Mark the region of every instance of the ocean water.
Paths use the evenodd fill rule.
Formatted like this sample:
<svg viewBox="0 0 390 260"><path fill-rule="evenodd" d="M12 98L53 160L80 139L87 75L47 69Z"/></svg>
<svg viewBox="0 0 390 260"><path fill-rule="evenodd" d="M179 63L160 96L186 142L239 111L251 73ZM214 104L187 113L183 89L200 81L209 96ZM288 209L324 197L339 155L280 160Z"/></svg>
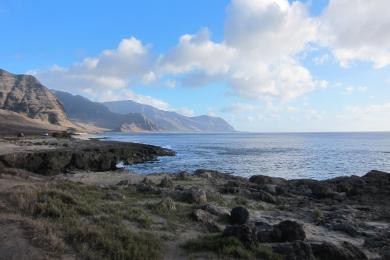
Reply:
<svg viewBox="0 0 390 260"><path fill-rule="evenodd" d="M207 134L146 133L104 133L99 137L103 136L110 140L125 141L156 145L175 150L178 156L173 157L162 157L156 162L134 165L126 167L131 171L143 174L162 172L192 171L199 168L212 169L247 177L258 174L282 177L289 179L302 178L324 179L348 175L363 175L373 169L390 172L390 133L287 133L270 134L260 133Z"/></svg>

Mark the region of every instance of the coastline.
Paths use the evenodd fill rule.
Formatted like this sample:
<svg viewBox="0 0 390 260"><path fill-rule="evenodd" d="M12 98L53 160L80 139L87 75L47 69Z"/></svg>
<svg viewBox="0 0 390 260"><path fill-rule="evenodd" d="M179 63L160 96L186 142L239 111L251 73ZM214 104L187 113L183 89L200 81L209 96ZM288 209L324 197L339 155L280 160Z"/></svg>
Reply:
<svg viewBox="0 0 390 260"><path fill-rule="evenodd" d="M119 256L123 257L164 259L207 258L312 259L376 259L389 257L390 231L389 227L390 213L390 174L374 171L362 177L341 177L322 181L308 180L289 180L265 176L239 177L210 170L198 170L193 173L164 173L145 176L114 169L113 165L124 160L131 164L154 160L156 156L173 155L172 151L154 146L62 138L27 137L2 139L0 153L0 192L2 196L0 222L10 230L1 237L4 241L23 242L26 246L19 252L13 251L20 256L35 255L39 258L95 258ZM0 245L0 255L12 251L12 244ZM32 169L29 165L40 160L41 164ZM237 207L242 207L238 215L230 211ZM68 223L76 223L75 227L69 228ZM51 161L51 167L41 167ZM39 237L38 243L30 237ZM92 232L98 237L92 239ZM250 217L245 217L247 211Z"/></svg>

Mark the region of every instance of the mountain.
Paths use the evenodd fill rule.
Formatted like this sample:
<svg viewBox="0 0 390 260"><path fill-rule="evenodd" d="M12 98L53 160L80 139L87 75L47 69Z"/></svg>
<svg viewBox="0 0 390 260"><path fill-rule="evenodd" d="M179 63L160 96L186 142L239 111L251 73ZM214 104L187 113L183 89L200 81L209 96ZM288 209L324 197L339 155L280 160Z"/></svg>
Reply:
<svg viewBox="0 0 390 260"><path fill-rule="evenodd" d="M34 77L29 75L16 75L0 69L0 98L1 122L0 127L8 127L20 125L25 121L26 122L25 127L35 125L37 129L53 128L58 129L65 129L69 127L73 127L78 128L67 118L62 105L54 95Z"/></svg>
<svg viewBox="0 0 390 260"><path fill-rule="evenodd" d="M190 132L231 132L235 131L234 128L221 118L217 117L205 116L207 115L193 117L189 117L176 113L177 112L164 111L151 106L137 103L133 101L128 100L126 101L122 101L104 102L103 104L112 112L120 114L126 114L130 112L143 114L157 125L160 130L167 131Z"/></svg>
<svg viewBox="0 0 390 260"><path fill-rule="evenodd" d="M156 131L160 130L153 122L140 113L132 113L120 114L112 112L104 105L100 103L92 101L84 97L77 95L73 95L69 93L60 91L52 90L54 93L64 106L67 116L71 119L77 122L92 124L98 127L126 132L131 131Z"/></svg>

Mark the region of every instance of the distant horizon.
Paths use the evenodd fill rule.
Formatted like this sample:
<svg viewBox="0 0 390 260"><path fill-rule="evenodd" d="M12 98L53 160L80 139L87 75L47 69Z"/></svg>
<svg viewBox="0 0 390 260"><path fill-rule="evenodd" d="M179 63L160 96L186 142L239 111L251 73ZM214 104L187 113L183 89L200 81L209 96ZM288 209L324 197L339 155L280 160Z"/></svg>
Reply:
<svg viewBox="0 0 390 260"><path fill-rule="evenodd" d="M16 74L31 74L38 78L48 88L67 92L100 102L107 101L130 100L166 111L173 111L186 116L208 115L223 118L237 130L256 133L379 132L390 132L390 72L390 18L387 12L389 3L385 0L367 1L321 0L316 1L300 0L257 0L185 1L169 0L161 2L151 0L139 1L117 1L113 4L90 1L76 1L56 2L45 0L37 2L20 0L0 2L0 23L8 25L3 30L2 47L0 51L1 68Z"/></svg>

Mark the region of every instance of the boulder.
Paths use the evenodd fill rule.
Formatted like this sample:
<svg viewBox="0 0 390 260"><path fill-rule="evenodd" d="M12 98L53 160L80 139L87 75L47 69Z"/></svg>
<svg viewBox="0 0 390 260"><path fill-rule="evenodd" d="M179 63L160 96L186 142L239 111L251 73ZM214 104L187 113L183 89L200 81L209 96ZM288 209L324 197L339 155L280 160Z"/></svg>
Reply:
<svg viewBox="0 0 390 260"><path fill-rule="evenodd" d="M209 232L218 232L222 231L222 229L214 220L212 215L204 210L200 209L196 209L192 214L193 219L205 225L207 228Z"/></svg>
<svg viewBox="0 0 390 260"><path fill-rule="evenodd" d="M273 226L273 241L276 242L286 242L301 241L305 240L306 236L305 232L303 228L303 225L291 220L285 220L287 221L283 221L278 224Z"/></svg>
<svg viewBox="0 0 390 260"><path fill-rule="evenodd" d="M255 231L255 230L252 225L248 224L244 224L242 225L236 225L226 226L226 227L223 233L223 236L229 237L230 236L236 237L238 239L243 243L246 245L250 245L257 241L257 237Z"/></svg>
<svg viewBox="0 0 390 260"><path fill-rule="evenodd" d="M180 186L176 186L175 189L175 194L178 200L183 201L189 203L202 204L206 204L207 202L207 195L205 191L201 189L194 187L187 189L184 188Z"/></svg>
<svg viewBox="0 0 390 260"><path fill-rule="evenodd" d="M287 183L287 180L286 180L282 178L273 177L262 175L254 175L249 178L249 181L258 185L274 184L275 185L282 185Z"/></svg>
<svg viewBox="0 0 390 260"><path fill-rule="evenodd" d="M301 241L305 240L306 236L304 231L302 225L298 223L293 221L287 220L288 221L283 221L278 224L272 226L267 223L263 222L248 223L236 225L228 226L225 228L224 235L227 236L234 236L243 242L243 243L250 244L254 242L264 243L289 242Z"/></svg>
<svg viewBox="0 0 390 260"><path fill-rule="evenodd" d="M220 207L218 207L212 204L205 204L201 206L201 209L206 211L216 216L221 217L229 217L230 215L230 214L227 210Z"/></svg>
<svg viewBox="0 0 390 260"><path fill-rule="evenodd" d="M146 184L142 182L136 185L136 191L140 193L150 193L157 194L161 193L161 190L156 187L155 186L150 184Z"/></svg>
<svg viewBox="0 0 390 260"><path fill-rule="evenodd" d="M242 207L236 207L232 209L230 215L230 221L232 224L239 225L245 224L248 220L249 218L249 214L248 210Z"/></svg>

